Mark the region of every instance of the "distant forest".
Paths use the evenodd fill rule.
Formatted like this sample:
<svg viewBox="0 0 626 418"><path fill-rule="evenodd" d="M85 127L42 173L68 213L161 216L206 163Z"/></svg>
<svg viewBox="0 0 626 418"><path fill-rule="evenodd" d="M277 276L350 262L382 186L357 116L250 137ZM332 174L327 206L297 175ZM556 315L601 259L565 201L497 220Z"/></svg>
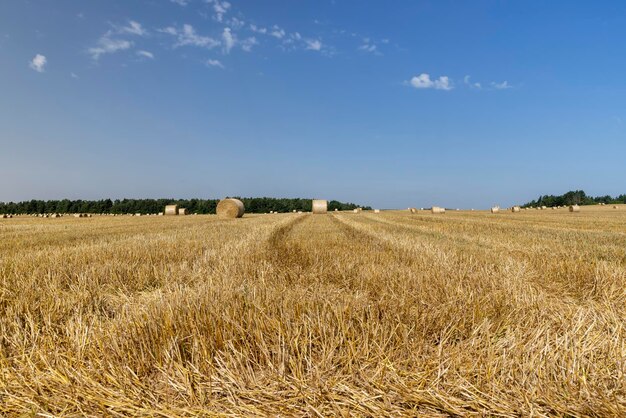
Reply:
<svg viewBox="0 0 626 418"><path fill-rule="evenodd" d="M522 207L551 206L585 205L592 205L601 203L610 204L626 203L626 194L622 194L616 197L613 197L609 195L596 197L588 196L583 190L579 190L575 191L570 191L560 196L550 195L541 196L537 199L523 205Z"/></svg>
<svg viewBox="0 0 626 418"><path fill-rule="evenodd" d="M0 214L32 214L55 213L110 213L114 214L135 213L147 214L163 212L166 205L171 204L177 204L181 207L186 208L190 213L207 214L215 214L219 199L127 199L115 200L107 199L91 201L87 200L65 200L34 200L15 203L11 202L6 203L0 202ZM263 198L239 198L244 204L246 213L289 212L294 210L301 211L312 211L312 200L299 198ZM369 211L371 207L330 200L328 204L328 210L350 210L360 207Z"/></svg>

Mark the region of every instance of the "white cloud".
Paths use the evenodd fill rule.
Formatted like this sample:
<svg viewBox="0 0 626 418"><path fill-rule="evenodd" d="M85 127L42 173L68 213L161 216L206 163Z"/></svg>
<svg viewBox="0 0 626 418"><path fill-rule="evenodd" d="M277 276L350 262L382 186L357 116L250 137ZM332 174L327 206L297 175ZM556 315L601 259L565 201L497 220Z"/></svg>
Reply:
<svg viewBox="0 0 626 418"><path fill-rule="evenodd" d="M96 47L89 48L88 51L91 55L94 60L98 60L102 54L110 54L115 53L119 51L126 50L132 47L133 43L129 41L120 39L111 39L109 36L109 32L99 39L98 44Z"/></svg>
<svg viewBox="0 0 626 418"><path fill-rule="evenodd" d="M77 79L79 78L79 76L73 72L71 72L70 75L72 78Z"/></svg>
<svg viewBox="0 0 626 418"><path fill-rule="evenodd" d="M212 4L213 4L213 9L215 13L215 18L218 22L222 22L225 14L226 14L231 7L231 5L228 1L214 0L206 0L207 3Z"/></svg>
<svg viewBox="0 0 626 418"><path fill-rule="evenodd" d="M477 82L471 82L470 78L472 78L468 75L467 74L464 78L464 83L472 88L481 89L482 87L481 83Z"/></svg>
<svg viewBox="0 0 626 418"><path fill-rule="evenodd" d="M376 53L377 51L377 46L373 44L365 43L364 44L359 46L358 49L359 50L372 53Z"/></svg>
<svg viewBox="0 0 626 418"><path fill-rule="evenodd" d="M237 43L235 35L230 31L232 30L228 27L223 30L222 36L224 52L228 54L230 51L235 45Z"/></svg>
<svg viewBox="0 0 626 418"><path fill-rule="evenodd" d="M181 6L187 6L189 4L189 0L169 0L173 3L177 4Z"/></svg>
<svg viewBox="0 0 626 418"><path fill-rule="evenodd" d="M139 22L131 20L126 26L115 26L100 37L96 46L88 49L88 52L94 60L98 60L102 54L110 54L129 49L133 46L133 42L123 39L114 39L113 36L118 35L127 35L146 36L148 33Z"/></svg>
<svg viewBox="0 0 626 418"><path fill-rule="evenodd" d="M237 29L241 29L244 25L245 27L245 22L242 20L235 17L232 18L228 20L228 23L232 28Z"/></svg>
<svg viewBox="0 0 626 418"><path fill-rule="evenodd" d="M131 20L127 26L122 27L118 29L118 33L123 34L130 34L139 36L143 36L147 35L147 32L142 26L139 22L133 21Z"/></svg>
<svg viewBox="0 0 626 418"><path fill-rule="evenodd" d="M175 36L179 33L178 32L175 27L165 27L167 28L160 29L157 31L164 33Z"/></svg>
<svg viewBox="0 0 626 418"><path fill-rule="evenodd" d="M267 34L267 28L263 27L258 27L258 26L254 24L250 24L250 30L257 33L262 34Z"/></svg>
<svg viewBox="0 0 626 418"><path fill-rule="evenodd" d="M253 46L258 45L258 40L254 37L248 37L248 38L240 42L242 50L249 52L251 51Z"/></svg>
<svg viewBox="0 0 626 418"><path fill-rule="evenodd" d="M492 82L491 84L493 88L501 90L504 89L508 89L513 87L512 85L508 84L508 82L506 80L500 83Z"/></svg>
<svg viewBox="0 0 626 418"><path fill-rule="evenodd" d="M218 60L214 59L210 59L206 61L206 65L212 67L218 67L223 69L224 67L224 65Z"/></svg>
<svg viewBox="0 0 626 418"><path fill-rule="evenodd" d="M271 30L270 35L278 39L282 39L286 34L285 30L276 25L274 25Z"/></svg>
<svg viewBox="0 0 626 418"><path fill-rule="evenodd" d="M210 49L214 48L220 45L220 41L209 37L198 35L192 25L184 24L181 31L173 27L167 27L159 30L159 32L165 33L176 37L177 41L173 47L188 46L193 46L202 47Z"/></svg>
<svg viewBox="0 0 626 418"><path fill-rule="evenodd" d="M418 89L427 89L431 88L441 90L451 90L453 87L450 82L449 77L445 76L441 76L437 79L433 80L431 79L429 74L425 73L413 77L410 81L411 86Z"/></svg>
<svg viewBox="0 0 626 418"><path fill-rule="evenodd" d="M47 63L47 59L44 55L38 54L36 54L34 58L30 61L29 66L32 69L37 72L42 73L45 71L45 67Z"/></svg>
<svg viewBox="0 0 626 418"><path fill-rule="evenodd" d="M143 50L139 50L138 52L137 50L137 55L139 55L139 56L151 59L154 59L154 54L151 52Z"/></svg>
<svg viewBox="0 0 626 418"><path fill-rule="evenodd" d="M322 45L321 41L317 40L306 40L306 49L309 50L319 51L322 49Z"/></svg>

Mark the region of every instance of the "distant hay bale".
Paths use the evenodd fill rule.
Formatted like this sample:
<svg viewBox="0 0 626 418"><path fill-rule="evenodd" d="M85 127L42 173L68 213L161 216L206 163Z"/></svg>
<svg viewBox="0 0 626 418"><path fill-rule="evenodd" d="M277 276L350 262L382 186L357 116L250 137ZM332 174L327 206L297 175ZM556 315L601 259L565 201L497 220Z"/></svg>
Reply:
<svg viewBox="0 0 626 418"><path fill-rule="evenodd" d="M615 205L614 204L613 209L618 209L618 207L619 206Z"/></svg>
<svg viewBox="0 0 626 418"><path fill-rule="evenodd" d="M60 216L59 214L55 213L49 216L52 218L59 218Z"/></svg>
<svg viewBox="0 0 626 418"><path fill-rule="evenodd" d="M521 208L519 206L515 206L511 208L511 210L513 213L517 213L521 211Z"/></svg>
<svg viewBox="0 0 626 418"><path fill-rule="evenodd" d="M179 208L178 213L180 216L184 216L188 215L188 212L186 208Z"/></svg>
<svg viewBox="0 0 626 418"><path fill-rule="evenodd" d="M548 208L545 206L541 206L541 210L544 210Z"/></svg>
<svg viewBox="0 0 626 418"><path fill-rule="evenodd" d="M326 200L325 200L316 199L312 201L312 205L313 213L316 214L327 214L328 204Z"/></svg>
<svg viewBox="0 0 626 418"><path fill-rule="evenodd" d="M413 214L417 212L417 209L415 208L409 208L409 211Z"/></svg>
<svg viewBox="0 0 626 418"><path fill-rule="evenodd" d="M297 211L298 214L302 214L304 212L300 211Z"/></svg>
<svg viewBox="0 0 626 418"><path fill-rule="evenodd" d="M242 201L237 199L229 199L222 199L218 204L216 210L218 216L224 218L240 218L244 215L245 209L244 205Z"/></svg>
<svg viewBox="0 0 626 418"><path fill-rule="evenodd" d="M580 212L580 207L577 205L573 205L569 206L569 212Z"/></svg>
<svg viewBox="0 0 626 418"><path fill-rule="evenodd" d="M377 214L381 212L380 211L379 209L375 209L374 212L375 213Z"/></svg>
<svg viewBox="0 0 626 418"><path fill-rule="evenodd" d="M7 214L3 214L2 217L2 219L7 219L8 217L8 215Z"/></svg>
<svg viewBox="0 0 626 418"><path fill-rule="evenodd" d="M353 209L353 213L358 213L359 212L358 209Z"/></svg>
<svg viewBox="0 0 626 418"><path fill-rule="evenodd" d="M334 211L337 212L338 210L338 208L335 208Z"/></svg>
<svg viewBox="0 0 626 418"><path fill-rule="evenodd" d="M498 213L500 209L498 206L493 207L491 209L491 213Z"/></svg>
<svg viewBox="0 0 626 418"><path fill-rule="evenodd" d="M133 216L140 217L142 216L142 213L135 213L135 215Z"/></svg>
<svg viewBox="0 0 626 418"><path fill-rule="evenodd" d="M167 216L178 215L178 205L168 205L165 207L164 214Z"/></svg>
<svg viewBox="0 0 626 418"><path fill-rule="evenodd" d="M292 212L295 213L298 211L294 209Z"/></svg>
<svg viewBox="0 0 626 418"><path fill-rule="evenodd" d="M550 208L553 210L558 209L555 207Z"/></svg>
<svg viewBox="0 0 626 418"><path fill-rule="evenodd" d="M434 206L431 208L431 212L434 214L444 214L445 212L445 208L437 207L438 206Z"/></svg>
<svg viewBox="0 0 626 418"><path fill-rule="evenodd" d="M158 216L162 216L165 214L162 212L160 212L156 215Z"/></svg>
<svg viewBox="0 0 626 418"><path fill-rule="evenodd" d="M73 217L78 218L82 218L82 214L74 214Z"/></svg>

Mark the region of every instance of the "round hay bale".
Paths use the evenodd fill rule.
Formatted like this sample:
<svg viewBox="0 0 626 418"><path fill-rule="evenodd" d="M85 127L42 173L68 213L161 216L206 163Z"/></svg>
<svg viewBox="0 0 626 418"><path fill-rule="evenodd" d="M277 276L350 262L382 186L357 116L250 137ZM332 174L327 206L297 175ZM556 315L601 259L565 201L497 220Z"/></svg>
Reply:
<svg viewBox="0 0 626 418"><path fill-rule="evenodd" d="M497 205L496 207L492 207L491 209L491 213L498 213L500 209Z"/></svg>
<svg viewBox="0 0 626 418"><path fill-rule="evenodd" d="M569 212L580 212L580 207L577 205L573 205L569 206Z"/></svg>
<svg viewBox="0 0 626 418"><path fill-rule="evenodd" d="M375 213L377 214L381 212L380 211L379 209L375 209L374 212Z"/></svg>
<svg viewBox="0 0 626 418"><path fill-rule="evenodd" d="M615 205L614 204L613 209L618 209L618 207L619 206Z"/></svg>
<svg viewBox="0 0 626 418"><path fill-rule="evenodd" d="M513 213L517 213L521 211L521 208L519 206L515 206L511 208L511 210Z"/></svg>
<svg viewBox="0 0 626 418"><path fill-rule="evenodd" d="M417 209L415 208L411 208L409 209L412 214L417 213Z"/></svg>
<svg viewBox="0 0 626 418"><path fill-rule="evenodd" d="M313 214L327 214L328 204L326 200L322 200L316 199L312 201Z"/></svg>
<svg viewBox="0 0 626 418"><path fill-rule="evenodd" d="M434 206L431 208L431 212L434 214L444 214L445 212L445 208L443 208Z"/></svg>
<svg viewBox="0 0 626 418"><path fill-rule="evenodd" d="M219 202L216 209L217 215L224 218L241 218L244 214L245 210L243 202L237 199L232 199L224 199Z"/></svg>
<svg viewBox="0 0 626 418"><path fill-rule="evenodd" d="M188 215L188 212L186 208L179 208L178 213L180 216L184 216Z"/></svg>
<svg viewBox="0 0 626 418"><path fill-rule="evenodd" d="M178 215L178 205L166 205L164 212L165 215L169 216Z"/></svg>
<svg viewBox="0 0 626 418"><path fill-rule="evenodd" d="M2 219L7 219L8 217L8 215L7 214L3 214L2 217Z"/></svg>
<svg viewBox="0 0 626 418"><path fill-rule="evenodd" d="M353 209L353 213L358 213L359 212L358 209Z"/></svg>

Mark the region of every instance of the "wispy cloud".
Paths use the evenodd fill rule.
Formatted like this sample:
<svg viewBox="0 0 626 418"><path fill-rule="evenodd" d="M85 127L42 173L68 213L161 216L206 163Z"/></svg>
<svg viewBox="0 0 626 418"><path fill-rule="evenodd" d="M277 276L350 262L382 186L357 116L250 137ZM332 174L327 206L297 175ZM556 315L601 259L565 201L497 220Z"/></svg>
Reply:
<svg viewBox="0 0 626 418"><path fill-rule="evenodd" d="M306 40L306 48L307 50L320 51L322 48L322 43L320 40L314 39L316 40Z"/></svg>
<svg viewBox="0 0 626 418"><path fill-rule="evenodd" d="M47 63L47 59L44 55L38 54L36 54L34 58L30 61L29 66L32 69L37 72L42 73L45 71L45 67Z"/></svg>
<svg viewBox="0 0 626 418"><path fill-rule="evenodd" d="M223 45L223 49L226 54L230 53L230 50L234 47L237 42L236 36L232 33L231 29L227 27L223 30L222 35Z"/></svg>
<svg viewBox="0 0 626 418"><path fill-rule="evenodd" d="M238 30L239 29L243 28L245 25L245 21L242 20L237 18L238 17L233 17L229 19L228 18L227 24L234 29Z"/></svg>
<svg viewBox="0 0 626 418"><path fill-rule="evenodd" d="M254 37L249 37L240 42L242 50L249 52L252 50L253 46L258 45L258 40Z"/></svg>
<svg viewBox="0 0 626 418"><path fill-rule="evenodd" d="M207 4L212 4L213 8L215 14L214 17L218 22L222 22L225 16L228 12L231 7L231 3L227 1L215 0L205 0Z"/></svg>
<svg viewBox="0 0 626 418"><path fill-rule="evenodd" d="M468 86L472 88L481 89L482 87L481 83L477 82L472 82L471 79L470 75L466 75L464 78L464 83Z"/></svg>
<svg viewBox="0 0 626 418"><path fill-rule="evenodd" d="M357 48L358 50L370 53L377 55L382 55L378 49L378 47L375 42L374 42L368 38L364 38L361 45Z"/></svg>
<svg viewBox="0 0 626 418"><path fill-rule="evenodd" d="M224 69L224 66L219 60L215 59L210 59L206 61L206 65L210 67L217 67L223 69Z"/></svg>
<svg viewBox="0 0 626 418"><path fill-rule="evenodd" d="M271 32L270 30L270 35L278 39L281 39L285 37L286 33L286 31L278 26L276 25L275 24L272 28Z"/></svg>
<svg viewBox="0 0 626 418"><path fill-rule="evenodd" d="M126 50L132 47L133 43L127 40L117 39L112 39L105 35L99 39L97 46L88 49L88 51L91 55L94 60L98 60L102 55L116 53L116 52Z"/></svg>
<svg viewBox="0 0 626 418"><path fill-rule="evenodd" d="M358 47L358 50L373 53L377 52L377 46L372 44L363 44Z"/></svg>
<svg viewBox="0 0 626 418"><path fill-rule="evenodd" d="M429 74L425 73L420 74L420 75L412 77L410 81L410 85L418 89L431 89L444 90L448 91L453 89L453 85L452 85L448 76L441 76L436 79L431 79Z"/></svg>
<svg viewBox="0 0 626 418"><path fill-rule="evenodd" d="M505 80L505 81L499 83L495 82L492 82L491 85L494 88L499 90L508 89L512 88L513 86L508 83L509 82Z"/></svg>
<svg viewBox="0 0 626 418"><path fill-rule="evenodd" d="M143 50L139 50L138 52L137 50L137 55L141 57L152 59L154 59L154 54L151 52Z"/></svg>
<svg viewBox="0 0 626 418"><path fill-rule="evenodd" d="M187 6L189 4L189 0L169 0L173 3L177 4L181 6Z"/></svg>
<svg viewBox="0 0 626 418"><path fill-rule="evenodd" d="M192 25L188 24L184 24L180 30L170 26L159 30L160 32L174 36L177 40L173 47L188 46L196 46L211 49L221 45L220 41L207 36L202 36L198 34Z"/></svg>
<svg viewBox="0 0 626 418"><path fill-rule="evenodd" d="M146 36L148 33L139 22L131 20L124 26L115 26L99 38L96 46L88 49L88 52L94 60L98 60L103 54L112 54L121 51L130 49L133 45L133 42L125 39L118 38L118 35L123 35Z"/></svg>
<svg viewBox="0 0 626 418"><path fill-rule="evenodd" d="M263 27L258 27L258 26L254 24L250 24L249 29L250 27L250 30L256 33L263 34L267 34L268 30L267 28Z"/></svg>
<svg viewBox="0 0 626 418"><path fill-rule="evenodd" d="M129 21L128 25L122 27L118 29L117 33L122 34L128 34L140 36L144 36L147 35L147 32L142 26L139 22L134 21L130 20L132 21Z"/></svg>

